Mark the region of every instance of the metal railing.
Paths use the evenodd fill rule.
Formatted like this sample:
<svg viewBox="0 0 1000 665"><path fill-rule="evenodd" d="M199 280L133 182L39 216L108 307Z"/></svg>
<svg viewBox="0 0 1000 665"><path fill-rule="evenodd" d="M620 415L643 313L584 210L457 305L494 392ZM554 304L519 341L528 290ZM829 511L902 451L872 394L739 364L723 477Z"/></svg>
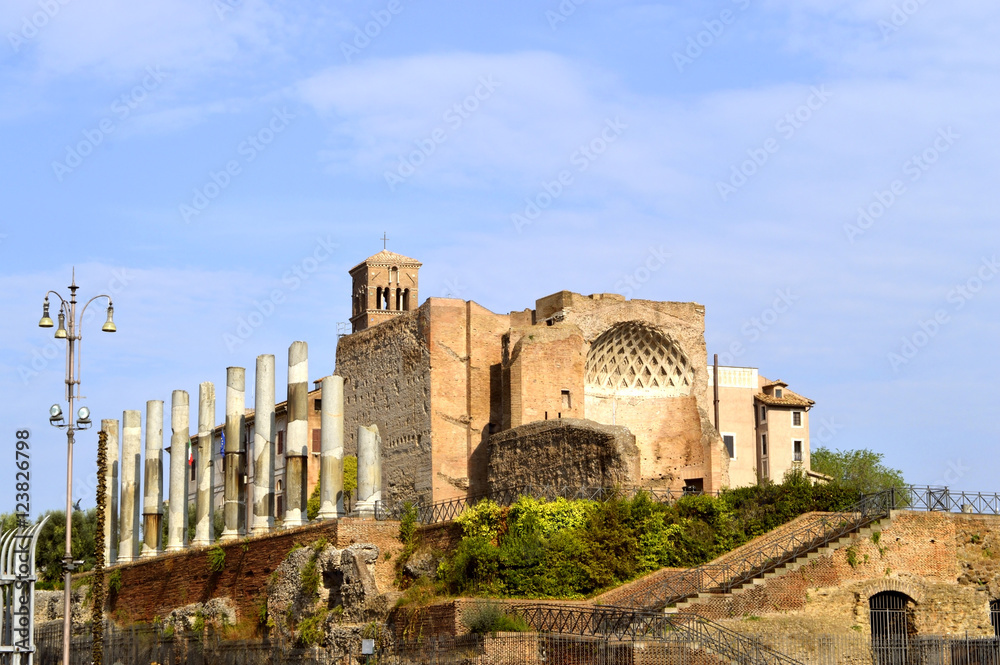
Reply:
<svg viewBox="0 0 1000 665"><path fill-rule="evenodd" d="M952 490L947 487L937 486L908 486L901 489L895 489L894 508L910 510L1000 515L1000 493L990 493Z"/></svg>
<svg viewBox="0 0 1000 665"><path fill-rule="evenodd" d="M706 493L697 491L661 489L637 486L621 487L576 486L529 484L504 488L486 493L425 504L418 502L412 504L416 510L418 522L422 524L431 524L455 520L468 508L484 500L490 500L504 507L512 505L523 496L551 501L556 499L605 501L612 498L632 498L641 492L658 503L671 503L684 496L707 494L711 496L718 496L719 492ZM374 517L379 520L400 519L406 509L403 502L390 503L376 502Z"/></svg>
<svg viewBox="0 0 1000 665"><path fill-rule="evenodd" d="M667 642L683 645L689 650L713 654L728 662L762 665L801 665L800 661L791 658L764 644L758 639L751 638L699 616L687 614L668 615L656 612L584 605L574 606L539 603L509 603L505 606L510 608L534 630L543 633L553 633L620 640Z"/></svg>
<svg viewBox="0 0 1000 665"><path fill-rule="evenodd" d="M664 574L650 580L634 582L635 591L615 606L632 609L659 610L700 593L726 593L745 583L889 515L897 495L892 489L864 496L848 509L816 518L788 533L780 540L765 542L756 547L745 550L721 563L710 563L683 571Z"/></svg>

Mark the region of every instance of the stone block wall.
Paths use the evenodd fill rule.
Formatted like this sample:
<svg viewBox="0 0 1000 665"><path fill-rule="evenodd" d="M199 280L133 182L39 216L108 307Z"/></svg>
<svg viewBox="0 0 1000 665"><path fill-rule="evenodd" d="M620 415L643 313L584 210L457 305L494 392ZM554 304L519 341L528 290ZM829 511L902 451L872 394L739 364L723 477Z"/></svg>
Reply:
<svg viewBox="0 0 1000 665"><path fill-rule="evenodd" d="M428 317L426 305L418 310L398 315L393 319L363 331L341 338L337 348L337 373L345 378L345 454L357 455L357 426L377 425L382 438L383 499L416 499L431 500L432 478L430 401L431 397Z"/></svg>
<svg viewBox="0 0 1000 665"><path fill-rule="evenodd" d="M530 423L492 435L489 440L490 450L488 484L491 491L507 487L531 484L553 484L571 486L594 486L607 487L632 484L639 473L639 451L635 443L635 436L625 427L604 425L588 420L564 418Z"/></svg>
<svg viewBox="0 0 1000 665"><path fill-rule="evenodd" d="M832 552L815 559L795 571L786 572L744 592L711 598L691 606L689 610L712 619L738 622L740 630L764 634L781 634L806 630L815 634L870 635L868 601L871 596L882 591L901 591L914 600L913 618L916 634L991 637L994 633L989 611L989 601L1000 597L1000 549L996 554L993 548L1000 544L1000 517L899 511L872 535L851 538Z"/></svg>

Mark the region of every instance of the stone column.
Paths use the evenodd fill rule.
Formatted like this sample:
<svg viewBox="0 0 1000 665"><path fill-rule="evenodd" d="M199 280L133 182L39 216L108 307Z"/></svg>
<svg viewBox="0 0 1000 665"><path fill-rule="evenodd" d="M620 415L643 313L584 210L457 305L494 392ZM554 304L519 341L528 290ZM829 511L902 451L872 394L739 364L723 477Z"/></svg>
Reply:
<svg viewBox="0 0 1000 665"><path fill-rule="evenodd" d="M344 515L343 476L344 432L344 379L339 376L328 376L322 379L321 446L321 467L320 471L321 495L321 504L318 519L333 519Z"/></svg>
<svg viewBox="0 0 1000 665"><path fill-rule="evenodd" d="M123 441L121 472L121 492L120 543L118 551L118 562L125 563L135 560L139 553L139 520L140 516L139 493L139 482L141 451L141 413L136 410L128 410L123 413L122 437Z"/></svg>
<svg viewBox="0 0 1000 665"><path fill-rule="evenodd" d="M273 506L275 480L274 476L275 460L274 452L276 425L275 410L275 357L271 355L261 355L257 357L255 384L254 445L253 449L254 461L254 479L252 535L264 535L274 528Z"/></svg>
<svg viewBox="0 0 1000 665"><path fill-rule="evenodd" d="M245 534L245 525L241 523L240 514L245 496L243 461L245 454L243 443L245 427L245 369L240 367L228 367L227 372L226 413L224 432L225 442L224 477L224 529L219 541L231 541Z"/></svg>
<svg viewBox="0 0 1000 665"><path fill-rule="evenodd" d="M187 539L188 463L190 439L189 412L189 396L186 391L176 390L172 394L169 499L167 552L182 551L185 547Z"/></svg>
<svg viewBox="0 0 1000 665"><path fill-rule="evenodd" d="M119 463L119 421L115 419L104 419L101 423L102 430L107 434L107 464L105 482L105 518L104 529L105 565L111 565L117 561L118 543Z"/></svg>
<svg viewBox="0 0 1000 665"><path fill-rule="evenodd" d="M147 403L146 416L145 455L144 469L143 534L142 557L154 557L161 552L161 531L163 492L163 400L151 400Z"/></svg>
<svg viewBox="0 0 1000 665"><path fill-rule="evenodd" d="M359 426L357 440L358 450L357 467L358 502L357 508L362 516L374 516L376 503L381 501L382 482L381 477L381 439L377 425L366 426Z"/></svg>
<svg viewBox="0 0 1000 665"><path fill-rule="evenodd" d="M285 466L286 488L286 506L283 527L288 528L306 524L308 441L308 349L306 342L296 341L290 345L288 359L287 418L286 462Z"/></svg>
<svg viewBox="0 0 1000 665"><path fill-rule="evenodd" d="M215 420L215 395L214 384L210 382L202 382L199 388L197 475L196 514L195 537L192 543L194 546L205 547L211 545L215 536L213 532L214 498L214 456L213 435Z"/></svg>

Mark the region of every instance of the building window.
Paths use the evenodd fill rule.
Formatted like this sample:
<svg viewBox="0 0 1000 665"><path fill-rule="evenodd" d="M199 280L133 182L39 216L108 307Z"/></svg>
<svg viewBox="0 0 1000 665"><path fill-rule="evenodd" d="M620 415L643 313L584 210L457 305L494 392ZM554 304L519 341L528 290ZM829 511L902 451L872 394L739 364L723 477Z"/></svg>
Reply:
<svg viewBox="0 0 1000 665"><path fill-rule="evenodd" d="M411 309L410 302L410 291L408 288L403 290L403 310L408 311Z"/></svg>
<svg viewBox="0 0 1000 665"><path fill-rule="evenodd" d="M735 448L735 434L723 434L722 437L729 455L730 459L736 459Z"/></svg>
<svg viewBox="0 0 1000 665"><path fill-rule="evenodd" d="M763 405L760 408L760 416L761 422L765 422L766 420L766 413L767 407Z"/></svg>
<svg viewBox="0 0 1000 665"><path fill-rule="evenodd" d="M802 427L802 411L792 411L792 427Z"/></svg>
<svg viewBox="0 0 1000 665"><path fill-rule="evenodd" d="M376 292L376 309L382 309L382 301L383 297L382 292L382 287L377 287Z"/></svg>
<svg viewBox="0 0 1000 665"><path fill-rule="evenodd" d="M567 409L567 410L571 408L571 394L569 390L562 390L561 393L562 404L562 408Z"/></svg>
<svg viewBox="0 0 1000 665"><path fill-rule="evenodd" d="M793 462L797 462L801 463L803 460L803 440L793 440Z"/></svg>
<svg viewBox="0 0 1000 665"><path fill-rule="evenodd" d="M321 429L314 429L312 432L312 453L321 453Z"/></svg>
<svg viewBox="0 0 1000 665"><path fill-rule="evenodd" d="M996 637L1000 637L1000 600L992 600L990 603L990 618L994 631Z"/></svg>
<svg viewBox="0 0 1000 665"><path fill-rule="evenodd" d="M322 402L321 398L318 398L314 400L314 411L318 412L322 410L321 402Z"/></svg>
<svg viewBox="0 0 1000 665"><path fill-rule="evenodd" d="M761 457L767 457L768 453L767 442L767 435L762 433L761 438Z"/></svg>
<svg viewBox="0 0 1000 665"><path fill-rule="evenodd" d="M285 430L279 430L277 433L276 443L277 447L277 455L282 455L284 452L285 434Z"/></svg>
<svg viewBox="0 0 1000 665"><path fill-rule="evenodd" d="M783 389L781 388L775 388L774 392L774 396L779 399L783 397Z"/></svg>
<svg viewBox="0 0 1000 665"><path fill-rule="evenodd" d="M196 481L197 458L193 456L193 452L192 455L189 459L190 473L190 478L191 482Z"/></svg>

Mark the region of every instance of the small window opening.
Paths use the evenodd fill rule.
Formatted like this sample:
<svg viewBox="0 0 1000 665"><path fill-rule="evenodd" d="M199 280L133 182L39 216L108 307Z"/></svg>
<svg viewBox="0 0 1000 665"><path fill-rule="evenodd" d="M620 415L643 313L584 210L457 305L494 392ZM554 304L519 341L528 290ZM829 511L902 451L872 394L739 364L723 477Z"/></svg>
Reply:
<svg viewBox="0 0 1000 665"><path fill-rule="evenodd" d="M781 388L775 388L774 393L775 397L778 398L782 398L783 396L783 389Z"/></svg>
<svg viewBox="0 0 1000 665"><path fill-rule="evenodd" d="M567 409L571 409L571 394L569 390L561 390L562 408Z"/></svg>
<svg viewBox="0 0 1000 665"><path fill-rule="evenodd" d="M732 434L724 434L723 437L724 442L729 455L730 459L735 459L735 436Z"/></svg>
<svg viewBox="0 0 1000 665"><path fill-rule="evenodd" d="M793 440L793 462L803 462L803 441L799 440Z"/></svg>

